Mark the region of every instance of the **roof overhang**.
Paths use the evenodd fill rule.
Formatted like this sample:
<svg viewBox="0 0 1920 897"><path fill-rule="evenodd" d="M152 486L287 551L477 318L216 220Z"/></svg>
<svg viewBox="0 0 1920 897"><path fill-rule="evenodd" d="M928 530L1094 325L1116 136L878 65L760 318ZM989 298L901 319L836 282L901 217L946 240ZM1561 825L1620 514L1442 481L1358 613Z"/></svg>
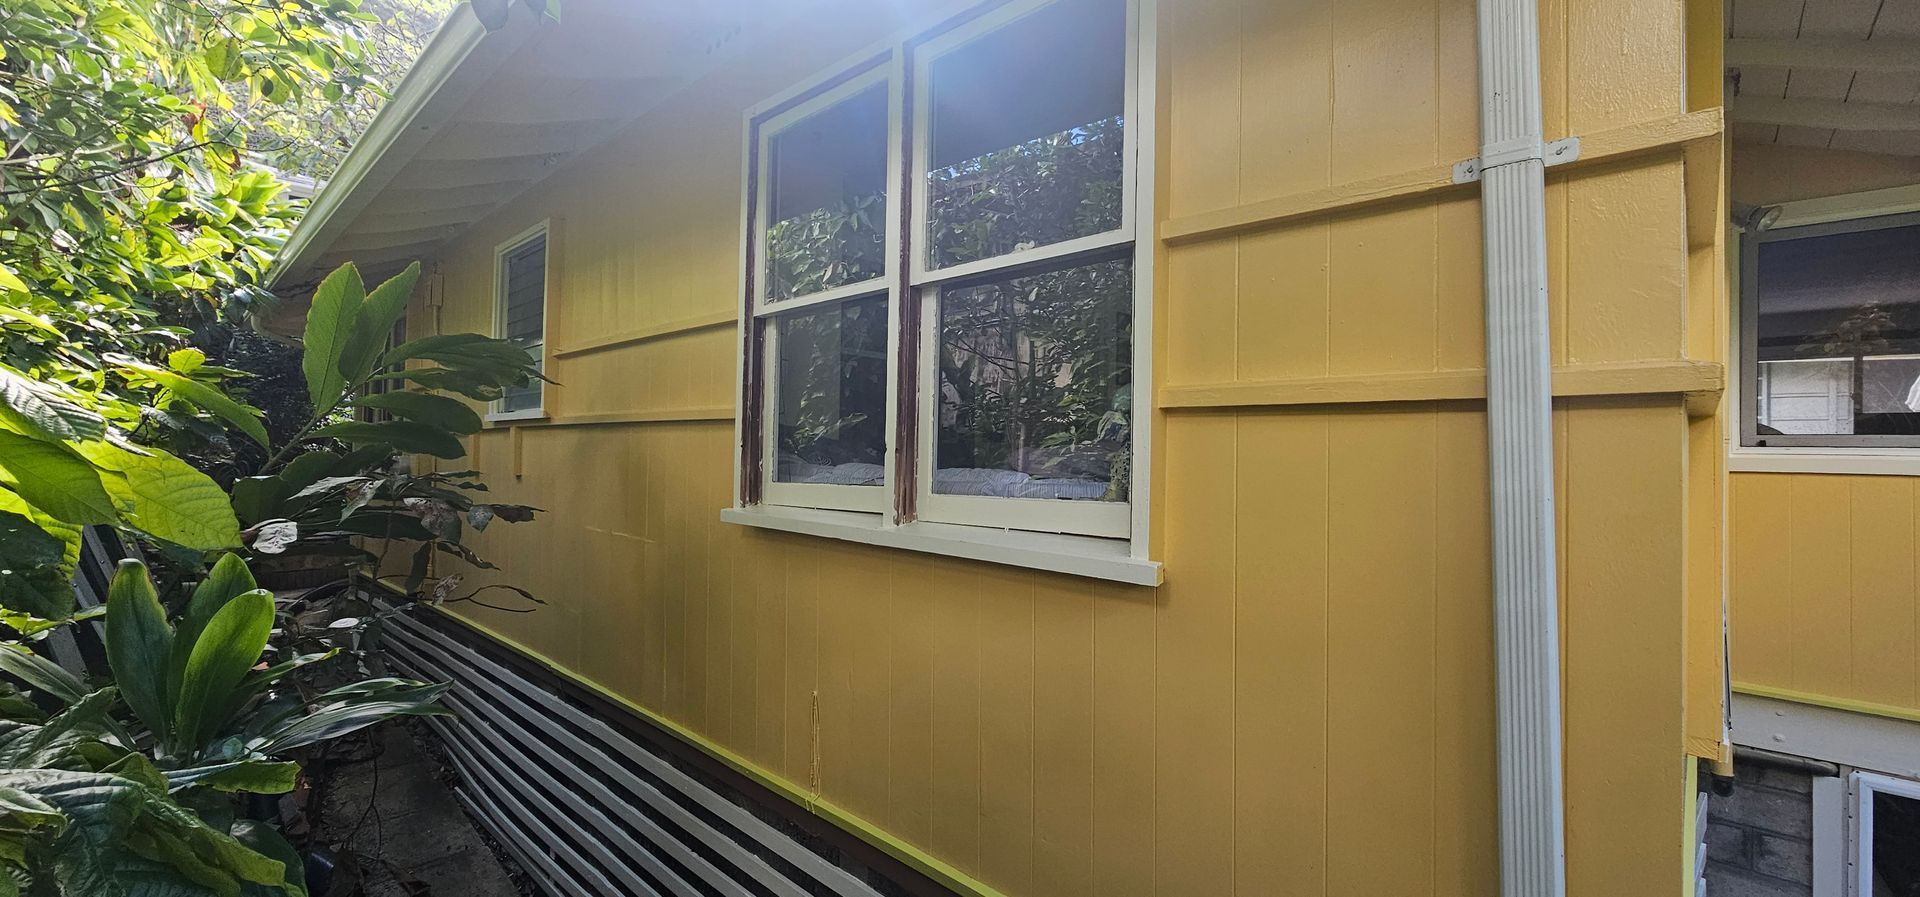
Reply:
<svg viewBox="0 0 1920 897"><path fill-rule="evenodd" d="M736 52L744 35L768 27L768 0L566 0L560 21L542 17L516 1L505 26L489 31L466 4L456 7L308 209L269 269L267 284L296 302L315 281L343 262L352 261L373 281L417 259L430 258L469 227L541 180L573 156L602 142ZM290 324L298 308L288 307L276 319Z"/></svg>
<svg viewBox="0 0 1920 897"><path fill-rule="evenodd" d="M1909 157L1920 156L1920 92L1915 91L1920 72L1920 10L1881 10L1878 4L1791 4L1765 0L1731 0L1725 62L1731 75L1727 111L1736 143L1743 145L1781 145Z"/></svg>

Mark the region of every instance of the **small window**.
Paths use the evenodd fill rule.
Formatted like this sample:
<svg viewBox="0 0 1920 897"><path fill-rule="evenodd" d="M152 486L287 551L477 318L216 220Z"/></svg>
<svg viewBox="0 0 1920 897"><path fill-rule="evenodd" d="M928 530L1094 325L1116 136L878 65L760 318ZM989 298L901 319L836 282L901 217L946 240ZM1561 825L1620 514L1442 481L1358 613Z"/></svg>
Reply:
<svg viewBox="0 0 1920 897"><path fill-rule="evenodd" d="M1742 410L1744 446L1920 446L1920 213L1782 228L1749 235L1743 249L1742 337L1743 380L1752 388Z"/></svg>
<svg viewBox="0 0 1920 897"><path fill-rule="evenodd" d="M544 368L544 339L547 287L547 263L548 229L544 223L502 245L496 251L497 304L494 335L527 351L538 370ZM493 403L492 418L503 419L540 416L543 405L542 381L536 380L528 386L508 389L502 398Z"/></svg>
<svg viewBox="0 0 1920 897"><path fill-rule="evenodd" d="M1854 893L1860 897L1920 895L1920 782L1861 772L1854 774L1855 824L1853 833Z"/></svg>
<svg viewBox="0 0 1920 897"><path fill-rule="evenodd" d="M1134 29L1127 0L1014 0L909 39L751 118L749 329L743 410L742 503L881 512L892 525L920 521L1122 539L1132 538L1138 397L1134 386L1140 269L1135 256Z"/></svg>

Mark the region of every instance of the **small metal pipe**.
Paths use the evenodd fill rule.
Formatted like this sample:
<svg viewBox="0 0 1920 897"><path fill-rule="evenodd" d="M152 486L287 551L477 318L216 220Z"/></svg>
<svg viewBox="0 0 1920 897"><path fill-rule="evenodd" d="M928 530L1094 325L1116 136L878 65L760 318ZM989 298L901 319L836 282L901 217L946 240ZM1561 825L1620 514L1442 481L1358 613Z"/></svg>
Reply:
<svg viewBox="0 0 1920 897"><path fill-rule="evenodd" d="M1735 745L1733 749L1734 764L1748 763L1799 772L1814 777L1837 777L1840 773L1839 766L1834 763L1757 748Z"/></svg>

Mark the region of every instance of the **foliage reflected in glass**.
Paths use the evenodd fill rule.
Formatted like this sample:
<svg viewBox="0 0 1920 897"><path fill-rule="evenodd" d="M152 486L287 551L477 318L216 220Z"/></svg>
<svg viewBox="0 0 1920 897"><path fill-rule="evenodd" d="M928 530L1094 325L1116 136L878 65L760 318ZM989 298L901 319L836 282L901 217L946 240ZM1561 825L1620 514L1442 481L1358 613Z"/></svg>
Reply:
<svg viewBox="0 0 1920 897"><path fill-rule="evenodd" d="M934 489L935 493L1074 500L1127 501L1130 481L1132 264L1129 259L1113 259L1059 270L992 281L943 291L940 302L939 389Z"/></svg>
<svg viewBox="0 0 1920 897"><path fill-rule="evenodd" d="M847 485L881 485L884 481L886 376L887 372L887 303L884 294L830 305L823 310L781 317L777 323L776 413L778 422L775 482Z"/></svg>
<svg viewBox="0 0 1920 897"><path fill-rule="evenodd" d="M769 204L765 239L768 300L788 299L880 277L885 272L887 89L879 85L781 130L769 140Z"/></svg>
<svg viewBox="0 0 1920 897"><path fill-rule="evenodd" d="M1122 225L1124 150L1125 6L1116 0L1063 0L940 57L931 68L931 138L926 175L928 264L939 268L1114 230Z"/></svg>

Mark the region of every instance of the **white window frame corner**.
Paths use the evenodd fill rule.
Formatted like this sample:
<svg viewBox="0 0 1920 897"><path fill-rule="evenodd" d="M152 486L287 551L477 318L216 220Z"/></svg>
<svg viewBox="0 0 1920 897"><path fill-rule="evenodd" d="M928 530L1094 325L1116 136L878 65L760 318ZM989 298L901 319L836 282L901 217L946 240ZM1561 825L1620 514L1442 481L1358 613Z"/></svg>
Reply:
<svg viewBox="0 0 1920 897"><path fill-rule="evenodd" d="M553 342L549 329L552 324L554 251L554 218L546 217L493 246L491 257L493 280L493 297L490 335L496 339L505 339L507 287L506 256L537 238L545 239L542 275L542 336L539 348L542 374L550 373L553 368L551 349ZM543 420L549 417L550 382L540 381L540 402L535 407L510 411L502 410L504 398L489 401L482 421L488 424L518 423Z"/></svg>

